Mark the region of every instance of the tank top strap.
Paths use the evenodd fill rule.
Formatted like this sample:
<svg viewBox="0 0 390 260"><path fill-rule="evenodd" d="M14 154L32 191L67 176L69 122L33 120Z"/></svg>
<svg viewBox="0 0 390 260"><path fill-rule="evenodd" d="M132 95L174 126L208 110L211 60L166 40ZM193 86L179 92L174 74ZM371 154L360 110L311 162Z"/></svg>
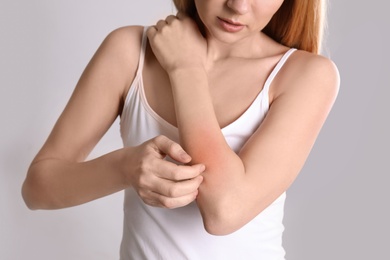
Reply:
<svg viewBox="0 0 390 260"><path fill-rule="evenodd" d="M294 48L291 48L285 53L276 65L274 69L273 69L271 73L268 77L263 88L263 90L267 95L268 96L269 89L272 82L278 73L290 56L290 55L298 49Z"/></svg>
<svg viewBox="0 0 390 260"><path fill-rule="evenodd" d="M148 27L145 26L143 30L141 45L141 48L139 58L139 62L137 71L137 75L142 75L142 73L145 57L146 48L147 40L147 36L146 32L148 28Z"/></svg>

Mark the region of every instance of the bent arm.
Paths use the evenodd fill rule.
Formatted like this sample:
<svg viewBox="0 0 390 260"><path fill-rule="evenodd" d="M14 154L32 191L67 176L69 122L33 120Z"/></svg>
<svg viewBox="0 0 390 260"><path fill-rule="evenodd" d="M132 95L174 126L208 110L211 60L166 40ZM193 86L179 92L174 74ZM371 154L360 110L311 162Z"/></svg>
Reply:
<svg viewBox="0 0 390 260"><path fill-rule="evenodd" d="M119 166L119 157L115 153L120 152L118 151L111 153L90 161L84 162L67 161L60 158L51 158L43 159L33 162L28 171L28 175L23 185L22 194L27 206L31 209L59 209L79 205L116 192L124 189L128 186L128 182Z"/></svg>
<svg viewBox="0 0 390 260"><path fill-rule="evenodd" d="M88 162L83 162L91 150L112 124L121 111L123 96L131 82L137 67L142 31L141 27L130 27L116 30L107 37L94 55L81 77L65 109L58 120L46 142L33 161L30 167L22 189L22 193L27 205L31 208L58 208L76 205L107 195L125 188L123 177L117 167L118 151Z"/></svg>
<svg viewBox="0 0 390 260"><path fill-rule="evenodd" d="M295 61L294 67L284 68L279 74L276 84L280 86L267 116L262 124L250 138L238 154L234 153L227 144L222 134L215 114L210 96L206 73L200 69L180 70L171 71L170 76L174 98L180 137L183 147L191 156L195 162L202 162L206 167L204 174L204 180L200 187L197 202L201 212L206 230L212 234L221 235L228 234L240 228L251 220L269 205L289 187L301 169L330 110L337 94L338 86L338 73L332 62L318 57Z"/></svg>

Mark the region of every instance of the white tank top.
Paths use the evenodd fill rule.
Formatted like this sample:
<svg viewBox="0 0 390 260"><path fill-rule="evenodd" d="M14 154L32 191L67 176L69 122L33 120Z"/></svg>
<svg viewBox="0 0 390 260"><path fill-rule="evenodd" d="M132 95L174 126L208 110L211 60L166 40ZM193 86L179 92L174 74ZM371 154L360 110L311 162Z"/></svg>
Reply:
<svg viewBox="0 0 390 260"><path fill-rule="evenodd" d="M199 210L195 202L183 207L175 209L165 209L145 205L132 188L127 188L125 192L124 207L124 226L120 254L120 260L158 260L180 260L184 259L203 260L234 260L238 259L253 260L284 260L285 252L282 246L282 235L284 228L282 223L285 197L284 193L250 222L240 229L233 233L225 236L216 236L208 234L205 230ZM178 129L163 119L149 106L144 93L142 74L147 38L144 31L137 73L126 98L120 122L122 139L125 146L135 146L159 135L164 135L179 143ZM243 145L259 126L267 113L269 106L268 93L271 82L290 55L296 49L290 49L280 60L268 78L262 90L247 110L236 120L221 130L227 142L234 151L238 152Z"/></svg>

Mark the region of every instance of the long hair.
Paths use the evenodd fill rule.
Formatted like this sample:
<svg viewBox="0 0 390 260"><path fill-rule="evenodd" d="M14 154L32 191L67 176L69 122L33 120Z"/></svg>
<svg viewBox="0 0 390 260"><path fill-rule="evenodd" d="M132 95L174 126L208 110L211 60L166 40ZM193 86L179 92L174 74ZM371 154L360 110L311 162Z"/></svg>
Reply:
<svg viewBox="0 0 390 260"><path fill-rule="evenodd" d="M326 0L285 0L281 6L271 19L267 25L263 30L264 33L276 41L286 46L295 48L318 54L321 49L321 45L325 26L326 8ZM196 19L197 13L194 0L173 0L177 10L186 14Z"/></svg>

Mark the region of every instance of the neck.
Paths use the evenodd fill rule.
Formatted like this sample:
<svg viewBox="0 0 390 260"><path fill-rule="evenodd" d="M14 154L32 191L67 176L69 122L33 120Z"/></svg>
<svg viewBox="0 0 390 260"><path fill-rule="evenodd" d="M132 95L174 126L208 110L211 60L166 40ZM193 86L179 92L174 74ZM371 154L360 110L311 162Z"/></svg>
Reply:
<svg viewBox="0 0 390 260"><path fill-rule="evenodd" d="M263 48L265 40L263 35L260 31L259 33L255 33L246 37L233 42L222 41L213 36L209 34L206 34L206 38L208 49L208 54L209 60L215 62L219 60L227 59L232 58L238 58L251 59L257 57L261 57L264 52L264 48Z"/></svg>
<svg viewBox="0 0 390 260"><path fill-rule="evenodd" d="M253 57L253 51L247 51L250 49L254 48L259 52L260 46L258 41L261 37L259 32L257 35L253 35L234 43L226 42L221 41L211 35L207 30L197 13L193 14L193 18L197 24L200 31L202 35L206 38L208 49L208 56L210 61L214 62L216 61L233 57L237 57L246 58Z"/></svg>

